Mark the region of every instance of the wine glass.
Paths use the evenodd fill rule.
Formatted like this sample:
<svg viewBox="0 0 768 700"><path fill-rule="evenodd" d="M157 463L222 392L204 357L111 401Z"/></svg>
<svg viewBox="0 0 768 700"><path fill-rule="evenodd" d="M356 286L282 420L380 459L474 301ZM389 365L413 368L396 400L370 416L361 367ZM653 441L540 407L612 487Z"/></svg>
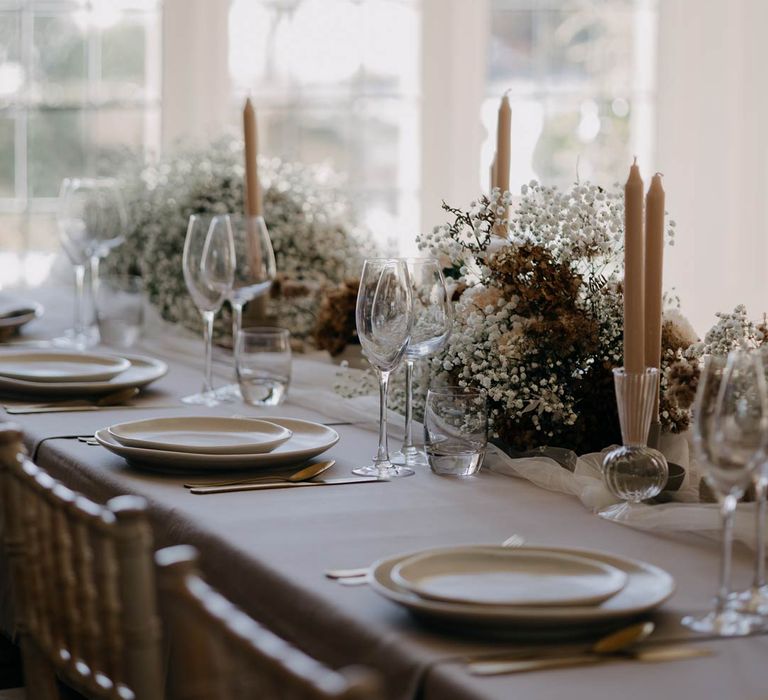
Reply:
<svg viewBox="0 0 768 700"><path fill-rule="evenodd" d="M755 523L756 531L756 552L752 587L738 596L735 607L745 612L763 615L768 614L768 584L766 584L765 561L766 540L765 536L766 520L766 497L768 490L768 455L764 453L759 460L752 477L755 491L756 511ZM768 383L768 348L763 347L758 352L758 359Z"/></svg>
<svg viewBox="0 0 768 700"><path fill-rule="evenodd" d="M405 258L412 290L413 322L411 336L405 355L406 375L405 437L400 451L392 455L392 462L409 466L423 466L427 464L426 455L414 446L412 429L413 405L413 371L415 362L440 350L448 340L452 326L452 310L444 278L438 261L433 258Z"/></svg>
<svg viewBox="0 0 768 700"><path fill-rule="evenodd" d="M183 398L184 403L211 406L221 403L213 391L212 374L212 357L213 325L215 313L220 309L232 286L234 274L234 247L228 218L225 225L213 226L213 222L200 215L190 216L183 252L183 273L186 286L203 319L204 325L205 360L204 380L202 393Z"/></svg>
<svg viewBox="0 0 768 700"><path fill-rule="evenodd" d="M69 340L78 347L86 347L98 343L98 331L96 327L85 324L85 291L86 267L89 266L89 297L93 305L95 287L98 281L99 262L110 250L124 241L127 224L126 208L117 184L113 179L67 178L62 183L59 197L57 217L62 245L74 268L76 295L74 328L69 334Z"/></svg>
<svg viewBox="0 0 768 700"><path fill-rule="evenodd" d="M378 374L380 389L379 439L377 452L372 465L354 469L353 474L389 478L413 475L414 471L407 467L393 465L389 458L387 440L387 399L389 376L402 360L410 339L412 323L412 295L407 266L402 259L377 258L364 260L356 308L356 327L364 354Z"/></svg>
<svg viewBox="0 0 768 700"><path fill-rule="evenodd" d="M730 606L731 567L733 516L738 500L744 493L765 447L768 409L764 374L756 353L738 349L730 353L726 362L722 358L708 357L700 378L694 412L694 449L704 471L704 478L719 502L722 519L723 542L720 581L713 610L702 617L687 616L682 619L682 624L698 632L713 633L722 636L737 636L747 634L762 625L760 618L734 609Z"/></svg>
<svg viewBox="0 0 768 700"><path fill-rule="evenodd" d="M242 217L229 214L214 216L211 222L211 229L221 227L233 239L234 261L234 276L232 286L227 296L232 309L232 332L234 359L234 366L237 367L239 348L237 341L238 334L242 327L243 308L245 304L268 293L276 274L276 266L274 254L269 235L263 216ZM240 398L241 394L237 382L218 392L219 398Z"/></svg>

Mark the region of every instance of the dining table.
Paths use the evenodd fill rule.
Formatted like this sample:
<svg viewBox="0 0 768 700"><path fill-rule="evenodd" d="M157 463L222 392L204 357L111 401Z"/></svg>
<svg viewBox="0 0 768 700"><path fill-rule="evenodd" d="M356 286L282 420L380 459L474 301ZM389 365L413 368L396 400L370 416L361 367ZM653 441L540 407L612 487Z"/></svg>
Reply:
<svg viewBox="0 0 768 700"><path fill-rule="evenodd" d="M640 531L597 517L572 496L545 490L527 481L482 468L476 476L464 478L436 476L424 466L411 477L363 484L196 495L182 486L190 476L137 469L104 448L76 439L119 422L162 416L284 416L331 424L341 439L322 456L336 461L328 477L350 477L352 469L370 462L376 449L378 413L369 397L343 398L333 392L340 370L327 356L294 354L292 380L286 401L278 407L255 407L238 402L209 407L183 405L179 399L200 389L203 344L194 336L156 322L131 352L161 358L170 370L134 400L135 406L104 406L97 410L4 415L22 428L27 449L38 465L68 486L101 503L120 494L140 495L147 500L156 548L186 543L198 548L206 580L255 619L317 659L336 667L361 664L381 674L387 697L396 700L530 700L615 698L642 700L652 697L698 700L705 698L768 699L768 636L701 641L715 653L710 657L663 663L617 660L597 665L486 677L470 675L465 659L519 649L523 641L484 638L480 630L433 629L366 585L345 586L323 575L327 569L365 567L382 558L439 546L470 544L499 544L516 533L531 545L584 548L644 560L669 572L677 582L674 594L652 615L660 635L688 637L678 622L684 614L709 608L717 584L719 548L716 542L693 535ZM58 334L69 319L68 296L49 289L34 293L47 312L11 342L30 344ZM745 589L751 580L753 553L739 545L734 553L734 584ZM218 384L232 382L231 354L219 350L215 367ZM402 438L402 423L393 417L391 444ZM0 571L3 600L8 599L8 569Z"/></svg>

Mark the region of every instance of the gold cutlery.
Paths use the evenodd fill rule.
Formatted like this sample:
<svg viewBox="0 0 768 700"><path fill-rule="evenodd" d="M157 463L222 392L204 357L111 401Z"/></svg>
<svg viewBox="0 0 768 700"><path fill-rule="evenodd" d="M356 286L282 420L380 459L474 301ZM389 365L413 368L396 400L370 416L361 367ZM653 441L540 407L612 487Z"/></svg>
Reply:
<svg viewBox="0 0 768 700"><path fill-rule="evenodd" d="M678 645L655 649L646 649L628 650L607 654L590 653L565 657L540 658L505 662L498 662L494 665L490 662L479 662L468 665L468 671L474 675L485 676L518 673L595 664L625 660L629 660L652 663L681 660L712 656L714 652L710 649L690 644L676 644Z"/></svg>
<svg viewBox="0 0 768 700"><path fill-rule="evenodd" d="M128 387L104 395L96 399L79 399L57 402L15 405L10 404L4 407L9 414L52 412L83 411L96 410L104 408L121 405L137 395L140 390L136 387Z"/></svg>
<svg viewBox="0 0 768 700"><path fill-rule="evenodd" d="M267 483L249 484L219 487L209 487L193 488L189 490L191 494L202 495L246 491L292 488L313 487L352 484L373 483L377 482L382 483L388 481L374 476L370 477L343 478L312 481Z"/></svg>
<svg viewBox="0 0 768 700"><path fill-rule="evenodd" d="M574 651L574 646L528 650L516 653L508 654L503 658L470 661L466 668L474 675L496 675L594 664L614 660L628 659L646 662L659 662L685 659L712 655L711 650L696 645L676 643L662 646L663 642L641 648L630 648L648 638L655 629L654 623L648 621L640 623L636 623L602 637L582 652Z"/></svg>
<svg viewBox="0 0 768 700"><path fill-rule="evenodd" d="M363 585L367 583L370 566L363 568L337 569L326 570L324 573L327 578L335 580L342 585L349 586ZM521 535L517 534L513 534L502 542L500 546L509 547L520 547L524 545L525 541Z"/></svg>
<svg viewBox="0 0 768 700"><path fill-rule="evenodd" d="M321 474L330 468L335 464L335 460L328 460L312 464L294 473L284 477L278 476L261 476L235 480L212 482L196 482L184 484L184 487L190 489L195 488L218 487L232 486L244 484L271 482L281 483L286 482L295 483L309 480Z"/></svg>

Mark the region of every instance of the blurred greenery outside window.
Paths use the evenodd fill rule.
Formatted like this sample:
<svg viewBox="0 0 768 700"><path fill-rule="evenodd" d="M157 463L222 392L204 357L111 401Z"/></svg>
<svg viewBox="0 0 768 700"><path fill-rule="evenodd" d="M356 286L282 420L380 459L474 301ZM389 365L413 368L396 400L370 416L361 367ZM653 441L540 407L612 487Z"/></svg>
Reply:
<svg viewBox="0 0 768 700"><path fill-rule="evenodd" d="M609 186L617 181L623 182L633 155L648 163L652 150L653 124L656 0L491 0L490 33L488 51L487 97L482 108L482 120L487 136L483 144L483 182L486 182L496 140L495 128L499 98L508 91L513 113L512 128L513 153L510 186L516 195L521 185L534 178L549 185L568 186L578 178Z"/></svg>
<svg viewBox="0 0 768 700"><path fill-rule="evenodd" d="M108 175L114 172L115 166L129 152L142 156L158 148L160 120L159 70L160 0L0 0L0 247L4 254L55 250L58 244L53 220L60 181L70 175Z"/></svg>

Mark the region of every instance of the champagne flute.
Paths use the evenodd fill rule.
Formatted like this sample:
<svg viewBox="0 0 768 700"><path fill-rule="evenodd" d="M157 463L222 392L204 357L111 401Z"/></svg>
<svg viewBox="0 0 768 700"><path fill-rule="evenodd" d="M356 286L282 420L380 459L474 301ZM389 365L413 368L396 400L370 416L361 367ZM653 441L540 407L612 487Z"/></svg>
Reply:
<svg viewBox="0 0 768 700"><path fill-rule="evenodd" d="M410 339L412 323L412 296L407 267L402 259L373 258L364 261L356 307L356 327L364 354L378 374L380 390L379 436L377 453L371 465L352 470L354 474L384 478L411 476L415 472L407 467L393 465L389 458L387 440L387 399L389 376L402 361Z"/></svg>
<svg viewBox="0 0 768 700"><path fill-rule="evenodd" d="M413 371L415 362L439 351L445 344L449 338L452 326L452 309L444 278L438 261L433 258L406 258L412 293L413 307L413 326L410 340L405 354L406 376L405 437L400 451L392 455L392 462L410 467L427 465L426 455L414 445L412 425L413 421Z"/></svg>
<svg viewBox="0 0 768 700"><path fill-rule="evenodd" d="M76 289L75 326L70 334L72 343L81 348L98 343L98 329L85 325L85 295L86 265L90 271L88 291L92 306L98 281L99 260L108 254L110 250L124 241L127 224L126 208L117 184L113 179L68 178L63 181L60 192L57 218L62 245L74 268Z"/></svg>
<svg viewBox="0 0 768 700"><path fill-rule="evenodd" d="M730 606L731 566L733 517L738 501L748 486L765 446L768 409L764 374L755 353L740 349L730 353L726 362L722 358L708 357L700 378L695 406L694 425L694 449L704 471L704 478L718 499L722 518L723 543L719 586L713 610L702 617L689 616L683 617L682 624L696 631L724 636L738 636L750 633L763 624L759 617L738 611Z"/></svg>
<svg viewBox="0 0 768 700"><path fill-rule="evenodd" d="M234 273L234 247L228 218L225 226L213 226L206 217L198 215L190 216L185 242L182 261L184 278L188 290L203 319L204 326L205 359L204 380L202 392L182 399L185 403L199 405L214 406L220 403L213 390L212 373L212 357L213 325L215 314L221 307L232 286Z"/></svg>
<svg viewBox="0 0 768 700"><path fill-rule="evenodd" d="M755 490L756 510L755 524L756 532L755 544L756 548L753 581L751 588L738 596L736 606L739 610L764 616L768 614L768 584L766 584L765 559L766 549L766 509L768 486L768 454L763 452L753 473L753 482ZM758 361L768 384L768 348L763 347L758 352Z"/></svg>
<svg viewBox="0 0 768 700"><path fill-rule="evenodd" d="M232 309L232 331L234 364L237 368L239 348L237 341L239 331L242 329L242 317L245 304L268 293L276 274L276 266L274 254L269 235L263 216L244 217L228 214L214 216L211 222L211 229L221 227L233 239L234 261L234 272L233 283L227 297ZM241 398L239 386L237 382L218 392L219 398Z"/></svg>

